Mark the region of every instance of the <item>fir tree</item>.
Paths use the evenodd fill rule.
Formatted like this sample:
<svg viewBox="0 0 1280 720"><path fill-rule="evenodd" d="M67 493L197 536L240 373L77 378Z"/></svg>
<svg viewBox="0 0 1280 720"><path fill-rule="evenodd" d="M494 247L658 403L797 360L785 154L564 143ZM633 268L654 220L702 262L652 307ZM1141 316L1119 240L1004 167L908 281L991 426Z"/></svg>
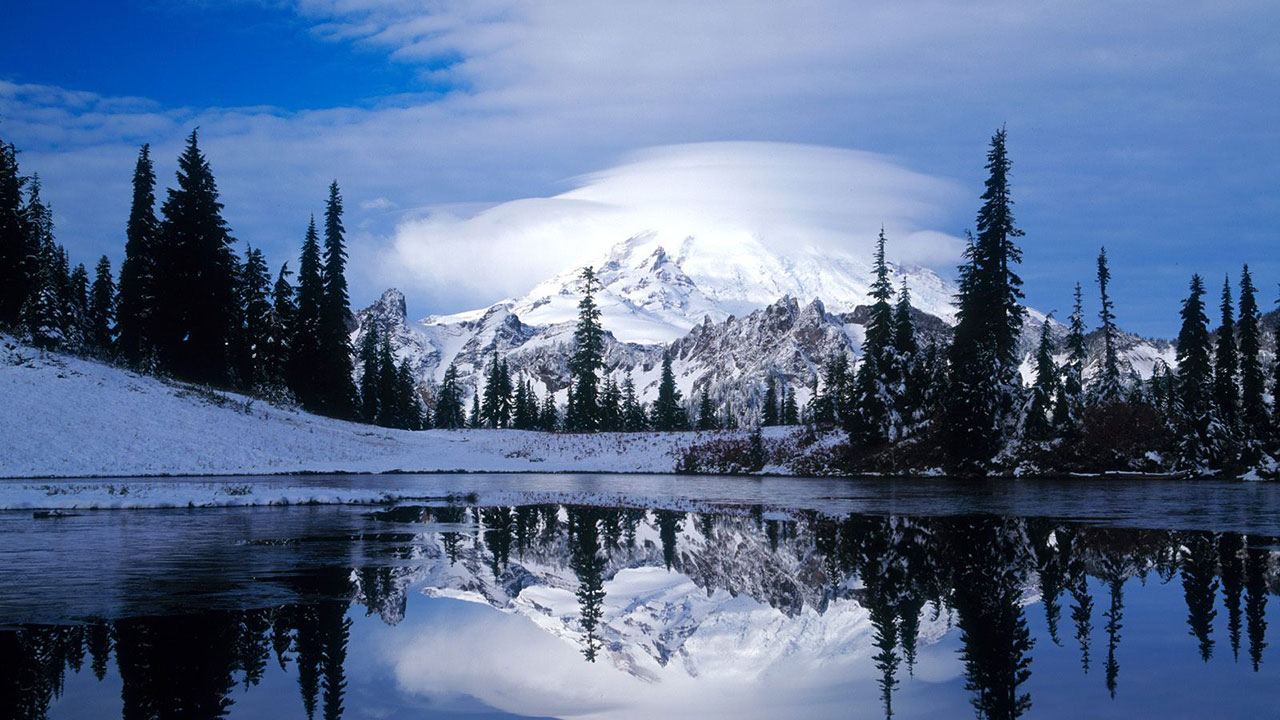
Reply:
<svg viewBox="0 0 1280 720"><path fill-rule="evenodd" d="M112 353L114 341L113 322L115 316L116 292L110 262L106 256L102 256L95 267L95 275L90 293L88 309L87 344L93 352L101 357L107 357Z"/></svg>
<svg viewBox="0 0 1280 720"><path fill-rule="evenodd" d="M653 415L653 429L660 431L668 431L681 430L687 428L688 424L687 416L681 404L681 393L676 386L669 349L664 354L657 399L654 406Z"/></svg>
<svg viewBox="0 0 1280 720"><path fill-rule="evenodd" d="M479 396L478 392L473 392L473 398L468 419L468 427L473 428L479 428L484 427Z"/></svg>
<svg viewBox="0 0 1280 720"><path fill-rule="evenodd" d="M782 403L781 414L781 424L794 426L800 424L799 414L799 410L795 396L795 391L784 384L783 389L784 399Z"/></svg>
<svg viewBox="0 0 1280 720"><path fill-rule="evenodd" d="M711 400L708 388L704 387L702 391L699 406L697 429L701 431L707 431L716 429L719 424L716 414L715 407Z"/></svg>
<svg viewBox="0 0 1280 720"><path fill-rule="evenodd" d="M238 355L240 362L239 377L249 388L264 388L273 376L271 344L275 323L271 294L271 281L264 257L258 249L250 247L246 252L244 263L240 267L239 290L241 315L244 321L240 331Z"/></svg>
<svg viewBox="0 0 1280 720"><path fill-rule="evenodd" d="M892 347L897 374L897 385L891 392L901 427L900 432L905 432L923 419L921 400L921 379L920 354L909 291L904 278L894 312L894 336Z"/></svg>
<svg viewBox="0 0 1280 720"><path fill-rule="evenodd" d="M285 380L294 328L298 312L295 300L295 291L288 278L291 274L286 261L281 267L272 291L272 329L264 362L269 382L273 389L278 389Z"/></svg>
<svg viewBox="0 0 1280 720"><path fill-rule="evenodd" d="M1035 373L1036 377L1032 387L1024 425L1024 433L1029 440L1040 441L1049 439L1053 433L1050 414L1055 400L1059 395L1060 386L1058 369L1053 357L1054 348L1050 333L1050 320L1048 316L1041 327L1040 339L1036 357Z"/></svg>
<svg viewBox="0 0 1280 720"><path fill-rule="evenodd" d="M767 381L767 387L764 395L761 416L761 425L765 427L776 426L779 422L779 406L778 397L775 379L771 375Z"/></svg>
<svg viewBox="0 0 1280 720"><path fill-rule="evenodd" d="M872 303L862 346L862 360L856 372L852 390L852 405L854 409L845 425L852 443L864 447L874 447L896 439L895 400L891 389L897 382L899 375L892 346L895 334L894 309L892 302L894 293L885 256L886 238L882 227L878 237L873 264L875 277L869 293Z"/></svg>
<svg viewBox="0 0 1280 720"><path fill-rule="evenodd" d="M66 331L69 339L69 344L72 349L81 350L85 347L88 334L89 298L89 282L87 270L83 264L78 264L69 276L65 289L66 296L64 301L69 309ZM67 252L63 249L64 257Z"/></svg>
<svg viewBox="0 0 1280 720"><path fill-rule="evenodd" d="M421 430L427 428L422 407L421 399L413 373L406 359L402 359L394 371L397 390L398 409L395 427L407 430Z"/></svg>
<svg viewBox="0 0 1280 720"><path fill-rule="evenodd" d="M392 352L389 334L379 333L379 348L377 358L377 368L378 366L376 393L378 410L376 424L387 427L396 427L400 426L399 410L401 409L400 388L397 381L395 359Z"/></svg>
<svg viewBox="0 0 1280 720"><path fill-rule="evenodd" d="M600 288L592 267L583 268L581 276L583 296L579 304L578 320L574 335L575 351L569 362L572 392L569 397L566 418L566 429L573 431L593 431L599 429L600 413L598 392L599 372L603 366L604 337L600 321L600 312L595 302L594 293Z"/></svg>
<svg viewBox="0 0 1280 720"><path fill-rule="evenodd" d="M14 145L0 141L0 326L14 326L18 323L21 311L30 293L35 276L35 265L38 249L32 242L24 216L23 193L28 178L21 176L17 158L18 152Z"/></svg>
<svg viewBox="0 0 1280 720"><path fill-rule="evenodd" d="M1212 382L1213 374L1210 358L1210 341L1203 299L1204 287L1201 277L1197 274L1192 277L1189 295L1183 304L1181 312L1182 323L1177 344L1178 373L1177 378L1178 412L1181 464L1185 467L1200 469L1210 466L1217 458L1215 443L1215 426L1217 421L1212 395Z"/></svg>
<svg viewBox="0 0 1280 720"><path fill-rule="evenodd" d="M606 377L601 388L599 399L599 429L603 431L615 432L622 430L622 410L621 406L622 400L621 391L612 378Z"/></svg>
<svg viewBox="0 0 1280 720"><path fill-rule="evenodd" d="M345 270L347 255L345 250L344 229L342 222L343 204L338 185L336 181L330 184L325 213L322 280L323 292L319 307L317 349L319 364L314 370L320 382L317 399L320 412L345 419L354 416L356 394L352 379L352 365L350 341L347 325L350 313Z"/></svg>
<svg viewBox="0 0 1280 720"><path fill-rule="evenodd" d="M849 371L848 357L842 352L834 352L825 365L822 388L815 403L814 416L815 422L822 425L834 425L843 421L845 405L845 399L849 393L848 383Z"/></svg>
<svg viewBox="0 0 1280 720"><path fill-rule="evenodd" d="M1086 361L1085 332L1081 287L1078 282L1075 287L1073 309L1069 319L1068 332L1066 340L1067 360L1062 372L1062 381L1054 409L1054 423L1059 433L1065 436L1072 436L1080 419L1083 397L1084 370Z"/></svg>
<svg viewBox="0 0 1280 720"><path fill-rule="evenodd" d="M134 365L144 365L154 358L156 337L155 332L158 297L158 281L156 277L159 225L155 212L155 172L149 153L149 145L143 144L134 169L132 203L126 231L125 257L121 267L119 285L119 303L117 314L118 345L122 358Z"/></svg>
<svg viewBox="0 0 1280 720"><path fill-rule="evenodd" d="M168 190L168 196L163 205L156 265L156 332L158 353L164 368L183 378L202 382L223 383L228 380L230 368L228 349L234 319L237 315L236 261L230 245L234 240L222 216L223 207L209 163L199 148L197 132L193 130L178 161L177 188Z"/></svg>
<svg viewBox="0 0 1280 720"><path fill-rule="evenodd" d="M1214 402L1219 418L1226 428L1234 430L1237 426L1239 401L1238 373L1239 369L1236 344L1233 302L1228 278L1224 278L1220 307L1221 323L1217 332L1215 354L1213 388Z"/></svg>
<svg viewBox="0 0 1280 720"><path fill-rule="evenodd" d="M1116 330L1114 323L1115 318L1112 302L1108 292L1110 274L1105 247L1102 247L1097 259L1097 281L1099 286L1101 307L1099 313L1104 344L1104 353L1095 396L1098 402L1109 403L1119 401L1123 393L1117 349Z"/></svg>
<svg viewBox="0 0 1280 720"><path fill-rule="evenodd" d="M961 267L958 318L950 354L951 372L946 410L944 443L950 469L962 473L984 472L1001 448L1021 387L1017 369L1016 345L1023 319L1021 280L1013 271L1013 266L1021 262L1021 251L1014 241L1024 233L1015 226L1009 187L1009 165L1003 128L993 136L986 166L989 173L977 218L977 235L965 251L965 264Z"/></svg>
<svg viewBox="0 0 1280 720"><path fill-rule="evenodd" d="M644 408L637 396L634 381L630 371L627 371L622 387L622 414L623 430L630 432L638 432L647 429L648 422Z"/></svg>
<svg viewBox="0 0 1280 720"><path fill-rule="evenodd" d="M542 405L539 414L539 429L548 432L553 432L557 430L559 426L559 418L554 396L550 387L548 387L543 399Z"/></svg>
<svg viewBox="0 0 1280 720"><path fill-rule="evenodd" d="M68 343L69 312L66 289L69 285L65 254L54 242L53 235L52 212L40 197L40 183L37 175L31 179L27 203L22 210L28 245L35 250L30 267L35 270L19 314L23 336L35 346L42 349L59 349Z"/></svg>
<svg viewBox="0 0 1280 720"><path fill-rule="evenodd" d="M501 360L495 350L486 379L485 388L481 410L481 417L484 428L505 428L510 425L513 401L513 390L505 361Z"/></svg>
<svg viewBox="0 0 1280 720"><path fill-rule="evenodd" d="M376 325L370 322L363 335L359 355L362 372L359 389L361 401L360 420L370 424L376 423L379 417L379 381L381 370L379 364L379 339ZM452 364L449 370L454 370Z"/></svg>
<svg viewBox="0 0 1280 720"><path fill-rule="evenodd" d="M319 239L313 216L304 237L300 261L297 291L297 310L290 347L288 365L288 384L305 408L318 411L323 404L318 397L318 387L314 371L320 363L318 342L320 311L324 290L321 268Z"/></svg>
<svg viewBox="0 0 1280 720"><path fill-rule="evenodd" d="M466 422L462 390L458 382L458 375L455 363L450 363L444 374L438 397L435 415L435 427L450 429L456 429L466 427Z"/></svg>
<svg viewBox="0 0 1280 720"><path fill-rule="evenodd" d="M1264 437L1268 419L1264 400L1265 381L1260 358L1261 352L1260 319L1255 290L1249 269L1246 264L1242 270L1240 284L1239 315L1237 324L1239 333L1239 361L1241 392L1240 417L1244 436L1253 442Z"/></svg>

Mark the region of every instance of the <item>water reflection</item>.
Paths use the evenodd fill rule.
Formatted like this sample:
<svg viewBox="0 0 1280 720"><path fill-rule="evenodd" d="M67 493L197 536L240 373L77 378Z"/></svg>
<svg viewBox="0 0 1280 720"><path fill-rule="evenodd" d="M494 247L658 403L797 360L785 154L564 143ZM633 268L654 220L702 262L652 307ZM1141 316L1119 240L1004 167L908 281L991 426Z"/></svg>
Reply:
<svg viewBox="0 0 1280 720"><path fill-rule="evenodd" d="M263 683L271 662L296 686L297 704L309 720L342 718L347 708L347 662L353 615L360 609L393 627L405 619L409 592L469 600L507 611L535 612L574 641L586 662L611 664L644 680L658 679L650 668L682 663L693 677L699 673L698 652L686 642L719 606L700 611L695 595L750 598L787 618L858 611L869 625L864 662L874 668L880 712L893 718L898 694L915 675L921 645L954 636L965 695L979 718L1019 718L1035 706L1030 685L1038 643L1076 647L1080 677L1095 677L1095 661L1102 664L1101 682L1113 700L1122 686L1127 596L1165 585L1181 586L1189 653L1207 664L1227 644L1233 659L1252 673L1263 668L1268 595L1280 588L1280 569L1274 539L1229 533L1119 529L1033 518L849 516L835 519L812 511L787 513L754 507L718 514L639 508L533 504L518 506L399 507L372 513L359 531L345 537L257 539L247 547L322 542L332 545L328 565L271 574L274 595L285 589L292 601L238 609L192 607L186 612L22 626L0 631L0 717L44 718L65 689L68 672L104 679L113 665L119 679L121 716L130 718L221 718L231 713L238 688L248 691ZM658 603L647 589L610 611L608 589L621 573L645 568L686 577L698 592ZM559 613L547 593L518 607L522 594L536 587L561 590L577 604L574 613ZM1097 629L1105 636L1105 648L1091 646ZM1033 620L1044 632L1033 637Z"/></svg>

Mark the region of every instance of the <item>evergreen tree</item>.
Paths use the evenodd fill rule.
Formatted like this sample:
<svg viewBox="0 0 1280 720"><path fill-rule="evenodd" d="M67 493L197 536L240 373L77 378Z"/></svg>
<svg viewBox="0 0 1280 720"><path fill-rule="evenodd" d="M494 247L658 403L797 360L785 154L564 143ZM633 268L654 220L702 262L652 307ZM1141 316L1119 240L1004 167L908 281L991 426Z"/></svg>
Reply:
<svg viewBox="0 0 1280 720"><path fill-rule="evenodd" d="M965 264L961 267L958 318L950 354L951 373L946 408L944 445L951 470L962 473L984 472L1003 444L1014 407L1022 389L1017 368L1016 345L1023 319L1021 280L1013 271L1013 266L1021 261L1021 251L1014 241L1024 233L1015 226L1009 186L1009 165L1004 128L993 136L986 166L989 173L977 218L977 235L965 251Z"/></svg>
<svg viewBox="0 0 1280 720"><path fill-rule="evenodd" d="M554 394L549 386L543 400L539 415L539 429L548 432L553 432L557 430L559 426L559 419Z"/></svg>
<svg viewBox="0 0 1280 720"><path fill-rule="evenodd" d="M274 389L279 389L284 381L290 354L290 347L298 311L295 299L295 291L288 278L292 274L288 269L288 264L284 263L281 267L272 291L272 326L264 362L269 385Z"/></svg>
<svg viewBox="0 0 1280 720"><path fill-rule="evenodd" d="M1053 433L1050 414L1055 400L1060 392L1059 372L1053 357L1054 348L1050 333L1050 318L1047 317L1041 328L1035 368L1036 378L1031 390L1031 395L1024 424L1024 433L1028 440L1041 441L1049 439Z"/></svg>
<svg viewBox="0 0 1280 720"><path fill-rule="evenodd" d="M639 432L648 428L648 420L643 406L639 401L636 393L634 381L630 371L628 370L622 386L622 414L623 430L630 432Z"/></svg>
<svg viewBox="0 0 1280 720"><path fill-rule="evenodd" d="M112 271L109 259L104 254L97 263L88 305L87 344L93 352L101 357L109 356L112 352L114 340L113 331L113 321L115 317L116 294Z"/></svg>
<svg viewBox="0 0 1280 720"><path fill-rule="evenodd" d="M481 411L481 417L484 428L505 428L510 425L513 401L512 388L506 362L500 359L495 350L485 384L485 388Z"/></svg>
<svg viewBox="0 0 1280 720"><path fill-rule="evenodd" d="M394 371L397 389L398 409L396 427L407 430L422 430L428 427L422 408L421 397L418 391L417 384L407 359L402 359Z"/></svg>
<svg viewBox="0 0 1280 720"><path fill-rule="evenodd" d="M660 431L670 431L686 429L688 425L687 417L681 402L681 393L676 386L669 350L664 352L662 367L657 399L654 406L653 429Z"/></svg>
<svg viewBox="0 0 1280 720"><path fill-rule="evenodd" d="M380 416L379 407L379 382L381 371L379 364L379 336L376 325L370 323L363 335L359 355L362 372L359 389L361 401L360 419L366 423L375 424ZM452 364L449 370L454 370Z"/></svg>
<svg viewBox="0 0 1280 720"><path fill-rule="evenodd" d="M594 300L594 293L600 288L592 267L583 268L581 276L583 296L579 304L578 320L574 335L575 351L569 362L572 392L569 397L566 415L566 428L571 431L593 431L599 429L600 413L598 392L599 372L603 367L604 336L600 321L600 312Z"/></svg>
<svg viewBox="0 0 1280 720"><path fill-rule="evenodd" d="M763 401L761 416L761 425L765 427L776 426L779 422L779 406L778 397L775 379L771 375L767 381L767 386Z"/></svg>
<svg viewBox="0 0 1280 720"><path fill-rule="evenodd" d="M68 277L68 281L65 287L66 297L64 301L69 309L67 331L70 347L76 350L82 350L86 345L88 333L88 326L89 282L87 270L83 264L78 264ZM66 257L66 252L63 248L62 253Z"/></svg>
<svg viewBox="0 0 1280 720"><path fill-rule="evenodd" d="M784 384L783 389L784 399L782 403L781 416L781 424L786 425L800 425L799 412L794 390Z"/></svg>
<svg viewBox="0 0 1280 720"><path fill-rule="evenodd" d="M1117 356L1115 318L1113 307L1108 291L1110 276L1105 247L1102 247L1097 259L1097 281L1099 286L1101 307L1099 313L1104 343L1104 354L1095 395L1098 402L1109 403L1119 401L1124 391L1120 375L1119 360Z"/></svg>
<svg viewBox="0 0 1280 720"><path fill-rule="evenodd" d="M815 422L822 425L833 425L843 422L845 404L844 400L849 393L848 382L849 370L848 357L842 352L834 352L825 365L824 370L823 385L815 403L814 414Z"/></svg>
<svg viewBox="0 0 1280 720"><path fill-rule="evenodd" d="M599 399L599 429L604 431L615 432L622 430L622 397L620 389L611 377L606 377L601 388Z"/></svg>
<svg viewBox="0 0 1280 720"><path fill-rule="evenodd" d="M318 387L315 372L320 363L318 339L319 333L320 308L324 293L321 265L319 240L313 216L304 237L300 261L297 291L297 310L290 347L287 373L289 385L303 406L309 410L318 411L323 405L318 396Z"/></svg>
<svg viewBox="0 0 1280 720"><path fill-rule="evenodd" d="M1237 426L1239 401L1238 373L1239 369L1236 344L1233 302L1228 278L1224 278L1224 282L1220 306L1221 322L1217 332L1215 355L1213 387L1214 402L1219 418L1226 428L1234 430Z"/></svg>
<svg viewBox="0 0 1280 720"><path fill-rule="evenodd" d="M1073 436L1080 419L1083 401L1084 371L1086 362L1085 331L1081 288L1078 282L1075 287L1073 309L1069 319L1068 330L1066 341L1067 359L1062 371L1062 381L1054 409L1054 423L1059 433L1068 436Z"/></svg>
<svg viewBox="0 0 1280 720"><path fill-rule="evenodd" d="M1177 344L1178 373L1177 378L1178 410L1177 422L1180 433L1180 461L1183 466L1195 469L1207 468L1217 461L1215 442L1217 420L1212 395L1212 383L1213 373L1210 361L1210 341L1203 299L1204 287L1201 277L1197 274L1192 277L1189 297L1184 301L1181 313L1182 323Z"/></svg>
<svg viewBox="0 0 1280 720"><path fill-rule="evenodd" d="M239 270L240 315L243 319L238 345L239 375L245 386L253 388L264 388L272 376L271 360L271 344L275 323L271 292L271 282L265 259L258 249L250 247L246 252L245 259Z"/></svg>
<svg viewBox="0 0 1280 720"><path fill-rule="evenodd" d="M159 223L155 214L155 172L149 153L149 145L144 144L140 150L133 176L132 204L126 229L125 257L121 267L119 285L119 304L117 312L118 345L122 358L134 365L147 365L154 361L159 295L158 279L156 275L159 249Z"/></svg>
<svg viewBox="0 0 1280 720"><path fill-rule="evenodd" d="M904 278L894 312L894 334L892 348L897 375L897 385L891 393L901 428L900 432L905 432L924 419L921 404L921 383L920 350L917 338L909 291Z"/></svg>
<svg viewBox="0 0 1280 720"><path fill-rule="evenodd" d="M1264 437L1268 419L1264 400L1265 381L1260 358L1261 352L1260 319L1255 290L1249 269L1246 264L1241 271L1238 326L1239 334L1239 361L1241 392L1240 414L1241 424L1246 439L1254 441Z"/></svg>
<svg viewBox="0 0 1280 720"><path fill-rule="evenodd" d="M23 306L26 302L35 278L35 261L39 249L32 244L24 214L23 191L28 179L21 176L17 158L18 152L14 145L0 141L0 326L16 326Z"/></svg>
<svg viewBox="0 0 1280 720"><path fill-rule="evenodd" d="M707 431L716 429L719 424L716 414L715 407L711 400L708 388L704 387L702 391L699 406L697 429L701 431Z"/></svg>
<svg viewBox="0 0 1280 720"><path fill-rule="evenodd" d="M317 349L319 364L314 370L320 383L317 397L319 410L334 417L349 418L354 416L356 394L352 379L353 372L349 334L347 325L350 315L345 268L347 258L342 220L343 204L338 185L335 180L330 186L325 212L322 279L323 291L320 303L317 330Z"/></svg>
<svg viewBox="0 0 1280 720"><path fill-rule="evenodd" d="M455 363L450 363L444 374L437 401L435 416L435 426L440 428L455 429L466 427L466 422L462 390L458 382L458 375Z"/></svg>
<svg viewBox="0 0 1280 720"><path fill-rule="evenodd" d="M855 375L852 391L852 405L854 409L845 425L852 443L864 447L874 447L896 439L895 400L892 389L900 378L892 345L895 333L895 315L892 301L894 293L885 256L886 238L882 227L879 234L873 264L875 276L869 293L872 303L862 346L862 360Z"/></svg>
<svg viewBox="0 0 1280 720"><path fill-rule="evenodd" d="M480 428L484 426L482 416L479 396L478 392L473 392L473 399L468 420L468 427L473 428Z"/></svg>
<svg viewBox="0 0 1280 720"><path fill-rule="evenodd" d="M178 161L177 189L170 188L163 206L155 271L156 289L156 343L162 367L178 376L199 382L224 383L229 379L230 363L228 348L233 330L232 321L237 317L236 262L231 246L234 241L222 216L223 207L209 163L199 148L197 132L193 130Z"/></svg>
<svg viewBox="0 0 1280 720"><path fill-rule="evenodd" d="M402 423L398 413L402 409L400 393L401 389L397 381L395 358L392 352L389 334L379 333L379 348L377 358L377 381L376 392L378 411L376 424L387 427L399 427Z"/></svg>
<svg viewBox="0 0 1280 720"><path fill-rule="evenodd" d="M69 280L64 252L54 242L51 209L40 199L40 179L36 176L31 179L27 202L22 211L28 246L34 249L34 256L29 267L34 271L19 316L23 337L40 349L57 349L65 346L69 340L67 330L70 324L68 297Z"/></svg>

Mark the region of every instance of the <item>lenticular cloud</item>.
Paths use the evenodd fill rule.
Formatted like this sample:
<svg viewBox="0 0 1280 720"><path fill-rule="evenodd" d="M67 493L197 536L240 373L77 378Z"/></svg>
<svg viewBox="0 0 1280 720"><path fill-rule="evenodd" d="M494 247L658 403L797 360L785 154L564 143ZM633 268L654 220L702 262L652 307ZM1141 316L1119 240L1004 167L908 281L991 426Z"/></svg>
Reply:
<svg viewBox="0 0 1280 720"><path fill-rule="evenodd" d="M574 265L595 262L616 242L647 232L676 247L688 236L720 244L753 241L784 257L792 251L817 249L867 255L881 225L891 236L890 255L895 261L942 268L953 265L962 246L952 227L962 195L956 183L905 168L889 157L853 150L797 144L754 142L718 142L656 147L632 154L615 167L574 178L575 188L553 197L517 199L468 214L441 208L400 224L383 260L394 283L439 304L485 305L499 298L520 295L541 280Z"/></svg>

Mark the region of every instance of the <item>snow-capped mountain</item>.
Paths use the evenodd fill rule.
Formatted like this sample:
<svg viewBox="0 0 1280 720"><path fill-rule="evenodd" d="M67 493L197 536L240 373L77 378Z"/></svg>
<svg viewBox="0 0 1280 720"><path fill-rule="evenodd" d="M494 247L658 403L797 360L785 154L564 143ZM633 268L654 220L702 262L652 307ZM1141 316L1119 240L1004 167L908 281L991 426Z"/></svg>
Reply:
<svg viewBox="0 0 1280 720"><path fill-rule="evenodd" d="M689 404L706 388L718 406L728 403L742 420L752 420L769 377L788 383L802 404L811 394L825 361L834 353L860 354L872 265L853 256L801 248L784 255L749 237L684 238L678 248L666 248L652 232L619 242L595 267L600 286L596 296L606 333L606 369L616 380L630 372L643 401L655 398L663 348L670 348L679 386ZM504 300L482 309L408 322L403 294L393 289L358 314L353 340L358 348L366 328L375 325L390 332L396 354L410 363L428 389L438 383L451 362L468 390L482 386L483 369L495 352L506 358L514 374L530 376L538 393L553 392L563 403L578 303L582 295L581 268L573 268L537 285L523 298ZM909 287L919 329L928 336L945 337L954 323L954 284L925 267L890 264L894 285ZM1172 346L1126 335L1123 356L1141 376L1149 376L1157 358L1172 364ZM1032 355L1043 315L1032 310L1024 337L1024 353Z"/></svg>

